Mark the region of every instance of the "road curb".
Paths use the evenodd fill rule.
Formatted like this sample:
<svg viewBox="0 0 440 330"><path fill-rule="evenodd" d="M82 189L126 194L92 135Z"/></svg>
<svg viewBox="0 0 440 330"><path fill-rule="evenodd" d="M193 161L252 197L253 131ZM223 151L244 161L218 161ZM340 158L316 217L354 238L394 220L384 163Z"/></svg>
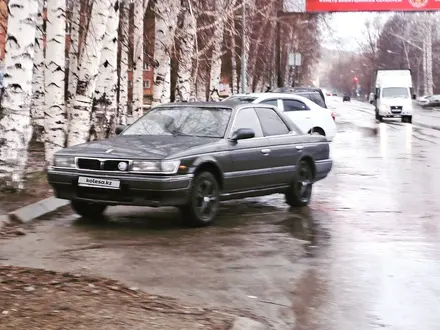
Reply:
<svg viewBox="0 0 440 330"><path fill-rule="evenodd" d="M68 205L71 201L56 198L54 197L50 197L35 203L26 206L11 212L8 215L9 220L18 222L23 223L27 223L44 215L46 215Z"/></svg>
<svg viewBox="0 0 440 330"><path fill-rule="evenodd" d="M260 322L244 317L238 317L236 318L235 318L234 322L230 330L266 330L270 329L267 326Z"/></svg>

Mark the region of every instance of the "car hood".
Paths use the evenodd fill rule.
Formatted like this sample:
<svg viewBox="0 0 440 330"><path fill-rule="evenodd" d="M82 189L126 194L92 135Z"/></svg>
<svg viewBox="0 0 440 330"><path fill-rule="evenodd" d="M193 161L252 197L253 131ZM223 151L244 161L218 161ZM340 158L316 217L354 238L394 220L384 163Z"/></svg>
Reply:
<svg viewBox="0 0 440 330"><path fill-rule="evenodd" d="M140 136L117 136L106 140L94 141L62 149L57 155L70 155L86 157L122 158L139 159L164 159L184 150L199 146L205 145L220 140L219 138L212 138L185 136Z"/></svg>

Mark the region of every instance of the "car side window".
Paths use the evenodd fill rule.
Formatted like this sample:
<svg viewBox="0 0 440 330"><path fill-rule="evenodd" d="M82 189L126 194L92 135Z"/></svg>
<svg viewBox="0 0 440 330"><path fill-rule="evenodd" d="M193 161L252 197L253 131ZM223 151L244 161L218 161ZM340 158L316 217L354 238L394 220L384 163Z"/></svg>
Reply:
<svg viewBox="0 0 440 330"><path fill-rule="evenodd" d="M272 105L277 107L278 105L278 100L276 99L268 99L270 100L265 100L259 103L264 104Z"/></svg>
<svg viewBox="0 0 440 330"><path fill-rule="evenodd" d="M325 104L323 100L322 99L319 94L313 94L311 100L315 102L318 105L325 108Z"/></svg>
<svg viewBox="0 0 440 330"><path fill-rule="evenodd" d="M307 105L302 102L297 100L287 99L283 99L283 104L284 110L285 112L292 111L301 111L310 110L310 109Z"/></svg>
<svg viewBox="0 0 440 330"><path fill-rule="evenodd" d="M261 125L257 115L254 109L252 108L246 108L239 110L238 113L237 112L234 123L232 128L232 132L235 132L237 129L242 128L248 128L252 129L255 133L255 137L263 137L263 133Z"/></svg>
<svg viewBox="0 0 440 330"><path fill-rule="evenodd" d="M277 112L272 109L266 108L256 108L256 111L261 124L264 136L270 136L288 134L290 130L284 122L280 117Z"/></svg>

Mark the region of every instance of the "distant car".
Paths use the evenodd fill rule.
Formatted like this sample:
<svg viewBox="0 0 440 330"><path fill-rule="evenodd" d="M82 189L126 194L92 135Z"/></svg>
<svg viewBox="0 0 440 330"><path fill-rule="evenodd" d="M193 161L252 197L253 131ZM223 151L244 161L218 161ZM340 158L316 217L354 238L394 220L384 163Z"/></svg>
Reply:
<svg viewBox="0 0 440 330"><path fill-rule="evenodd" d="M332 96L337 96L337 93L333 93Z"/></svg>
<svg viewBox="0 0 440 330"><path fill-rule="evenodd" d="M343 98L343 102L350 102L351 100L351 96L347 95L344 95Z"/></svg>
<svg viewBox="0 0 440 330"><path fill-rule="evenodd" d="M233 104L226 102L200 103L180 103L166 104L155 107L130 126L116 128L119 135L106 140L90 142L66 148L56 152L48 172L48 180L58 198L70 200L73 210L85 218L96 219L111 205L160 206L177 206L182 212L183 220L192 225L202 226L210 224L217 216L220 201L280 193L284 193L287 204L291 206L306 206L311 198L313 183L325 178L332 169L329 144L324 137L304 134L281 112L269 104Z"/></svg>
<svg viewBox="0 0 440 330"><path fill-rule="evenodd" d="M325 94L324 93L320 88L308 87L281 87L273 90L270 92L277 93L281 93L298 94L308 98L319 105L324 108L328 108L326 102ZM316 93L320 94L319 95L319 100L317 97Z"/></svg>
<svg viewBox="0 0 440 330"><path fill-rule="evenodd" d="M433 95L428 95L420 97L419 97L416 101L418 105L422 106L429 103L429 98Z"/></svg>
<svg viewBox="0 0 440 330"><path fill-rule="evenodd" d="M321 107L315 103L308 99L299 95L288 93L277 93L271 92L269 93L236 94L224 100L227 102L263 104L269 104L277 107L282 111L305 133L324 135L328 141L332 141L335 136L337 131L335 121L335 114L329 109Z"/></svg>
<svg viewBox="0 0 440 330"><path fill-rule="evenodd" d="M440 105L440 95L433 95L426 98L426 102L421 105L421 106L425 108L426 107L439 107Z"/></svg>

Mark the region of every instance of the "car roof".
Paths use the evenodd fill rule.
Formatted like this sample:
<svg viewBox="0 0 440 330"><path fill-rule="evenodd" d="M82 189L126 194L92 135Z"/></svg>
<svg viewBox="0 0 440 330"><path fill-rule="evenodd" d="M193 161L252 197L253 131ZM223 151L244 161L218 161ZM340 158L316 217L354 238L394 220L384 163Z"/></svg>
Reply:
<svg viewBox="0 0 440 330"><path fill-rule="evenodd" d="M285 98L296 99L302 101L308 102L312 102L312 101L298 94L281 93L269 92L267 93L259 93L243 94L243 96L252 96L258 98Z"/></svg>
<svg viewBox="0 0 440 330"><path fill-rule="evenodd" d="M154 107L154 108L158 108L179 107L188 107L190 106L196 107L223 108L229 108L233 109L238 107L241 105L231 101L231 102L227 101L224 101L220 102L176 102L161 104Z"/></svg>

